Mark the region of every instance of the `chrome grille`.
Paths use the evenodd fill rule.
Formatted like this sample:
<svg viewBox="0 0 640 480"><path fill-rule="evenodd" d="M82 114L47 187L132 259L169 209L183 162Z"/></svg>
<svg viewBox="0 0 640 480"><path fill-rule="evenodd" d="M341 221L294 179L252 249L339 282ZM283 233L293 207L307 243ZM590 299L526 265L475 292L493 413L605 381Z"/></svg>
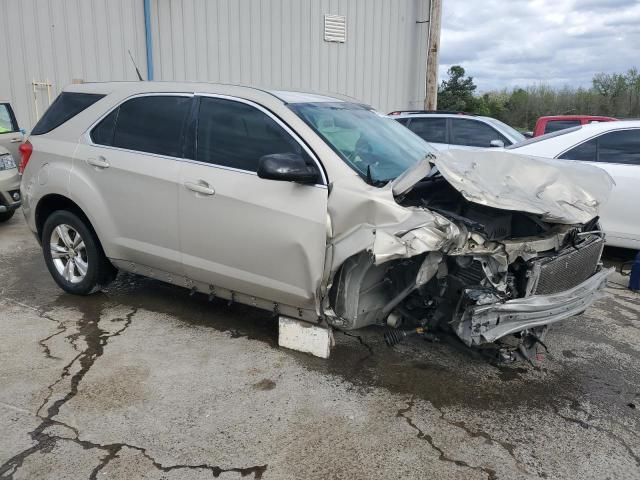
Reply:
<svg viewBox="0 0 640 480"><path fill-rule="evenodd" d="M568 290L585 281L595 273L605 241L598 237L581 245L576 249L571 249L566 253L536 262L538 267L534 266L534 271L539 269L539 275L537 283L532 291L533 295L547 295Z"/></svg>

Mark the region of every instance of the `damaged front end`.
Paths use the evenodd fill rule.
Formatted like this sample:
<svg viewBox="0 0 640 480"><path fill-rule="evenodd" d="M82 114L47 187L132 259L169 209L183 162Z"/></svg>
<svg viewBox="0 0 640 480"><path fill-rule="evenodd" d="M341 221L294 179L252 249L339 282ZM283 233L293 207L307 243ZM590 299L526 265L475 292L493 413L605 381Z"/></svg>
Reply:
<svg viewBox="0 0 640 480"><path fill-rule="evenodd" d="M323 308L327 321L337 328L349 330L371 325L388 325L406 332L429 333L438 330L451 330L469 347L488 348L505 361L521 357L529 359L543 343L549 325L582 312L600 297L610 271L599 262L605 240L597 222L597 206L606 199L611 188L611 179L599 169L559 166L544 160L494 152L457 152L429 158L382 189L394 199L395 207L379 200L374 207L384 210L383 217L370 217L355 228L334 237L329 248L330 265ZM391 334L388 343L400 340L406 334ZM338 186L332 194L342 195ZM370 208L367 200L360 208ZM397 214L399 222L389 221Z"/></svg>

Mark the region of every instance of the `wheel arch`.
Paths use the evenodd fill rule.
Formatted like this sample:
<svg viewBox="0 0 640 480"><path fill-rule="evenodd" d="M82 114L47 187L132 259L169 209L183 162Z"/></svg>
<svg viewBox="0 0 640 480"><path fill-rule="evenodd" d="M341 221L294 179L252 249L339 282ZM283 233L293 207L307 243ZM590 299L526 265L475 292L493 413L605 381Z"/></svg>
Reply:
<svg viewBox="0 0 640 480"><path fill-rule="evenodd" d="M67 210L77 215L86 225L94 235L102 248L102 244L96 231L88 217L79 205L69 198L63 195L57 194L47 194L39 200L35 210L35 221L38 240L42 242L43 229L47 219L53 212L61 210Z"/></svg>

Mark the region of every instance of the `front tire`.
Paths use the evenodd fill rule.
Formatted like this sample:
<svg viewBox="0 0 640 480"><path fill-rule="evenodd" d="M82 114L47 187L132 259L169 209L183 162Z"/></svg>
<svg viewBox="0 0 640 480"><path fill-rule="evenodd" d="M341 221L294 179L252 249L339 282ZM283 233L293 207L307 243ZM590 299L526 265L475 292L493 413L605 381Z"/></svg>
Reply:
<svg viewBox="0 0 640 480"><path fill-rule="evenodd" d="M52 213L47 219L43 227L42 242L43 253L48 270L58 285L67 292L80 295L87 295L99 290L109 284L115 277L117 271L106 257L95 234L82 218L69 211L61 210Z"/></svg>
<svg viewBox="0 0 640 480"><path fill-rule="evenodd" d="M15 210L11 210L9 211L0 213L0 223L6 222L12 218L15 212Z"/></svg>

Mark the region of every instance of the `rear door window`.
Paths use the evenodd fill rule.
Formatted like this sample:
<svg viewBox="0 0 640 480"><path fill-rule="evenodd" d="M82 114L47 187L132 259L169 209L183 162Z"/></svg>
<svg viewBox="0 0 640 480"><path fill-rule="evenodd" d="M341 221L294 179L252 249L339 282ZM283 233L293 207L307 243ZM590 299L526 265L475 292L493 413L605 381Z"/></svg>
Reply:
<svg viewBox="0 0 640 480"><path fill-rule="evenodd" d="M594 138L579 145L575 147L560 155L560 159L578 160L585 161L590 161L594 162L597 161L597 138Z"/></svg>
<svg viewBox="0 0 640 480"><path fill-rule="evenodd" d="M598 162L640 165L640 130L636 129L624 130L610 132L598 137Z"/></svg>
<svg viewBox="0 0 640 480"><path fill-rule="evenodd" d="M549 133L581 125L580 120L552 120L548 121L545 127L544 134Z"/></svg>
<svg viewBox="0 0 640 480"><path fill-rule="evenodd" d="M14 132L18 132L18 126L15 117L11 108L9 104L4 103L0 103L0 134L5 133Z"/></svg>
<svg viewBox="0 0 640 480"><path fill-rule="evenodd" d="M482 122L476 120L462 119L452 119L451 143L455 145L459 145L477 147L490 147L491 141L496 140L500 140L507 144L511 143L502 135L492 127Z"/></svg>
<svg viewBox="0 0 640 480"><path fill-rule="evenodd" d="M94 143L142 152L175 157L182 157L182 146L186 120L192 104L192 97L188 96L166 95L152 95L134 98L125 102L101 121L91 132L91 137Z"/></svg>
<svg viewBox="0 0 640 480"><path fill-rule="evenodd" d="M447 143L447 118L412 118L408 128L428 142L435 143Z"/></svg>
<svg viewBox="0 0 640 480"><path fill-rule="evenodd" d="M104 97L104 95L67 92L63 92L55 100L36 124L31 133L33 135L38 135L47 133L58 127Z"/></svg>
<svg viewBox="0 0 640 480"><path fill-rule="evenodd" d="M275 121L259 109L241 102L216 98L202 97L200 103L196 141L196 160L203 162L255 172L258 168L259 159L265 155L280 153L294 153L302 155L310 162L312 161L298 142Z"/></svg>

